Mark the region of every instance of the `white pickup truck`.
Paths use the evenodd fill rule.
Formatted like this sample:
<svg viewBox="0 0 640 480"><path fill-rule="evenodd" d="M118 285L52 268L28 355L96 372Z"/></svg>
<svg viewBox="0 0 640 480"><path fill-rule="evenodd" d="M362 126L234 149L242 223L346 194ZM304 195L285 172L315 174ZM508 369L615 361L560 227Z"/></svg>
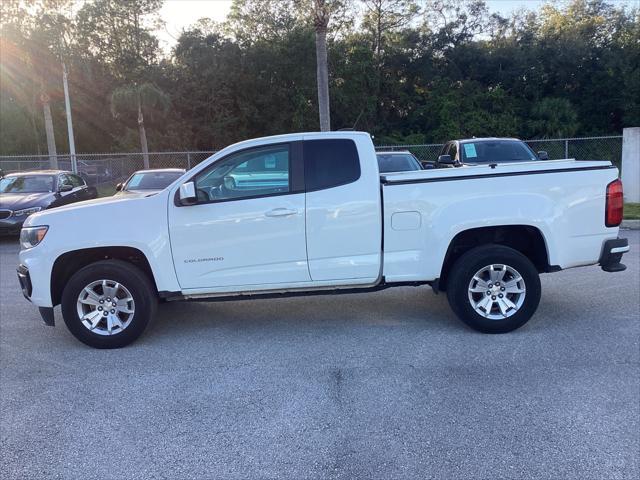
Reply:
<svg viewBox="0 0 640 480"><path fill-rule="evenodd" d="M25 297L38 306L46 324L54 325L53 307L60 304L66 326L80 341L97 348L121 347L137 339L153 316L158 300L221 299L327 293L357 293L397 286L430 284L436 292L445 290L454 312L473 329L488 333L504 333L524 325L535 312L541 296L539 273L599 263L604 271L624 271L620 256L629 249L626 239L617 238L622 215L622 188L617 169L607 162L540 161L425 170L380 175L371 137L365 132L297 133L251 140L228 146L191 170L161 192L99 199L36 213L27 219L21 234L18 274Z"/></svg>

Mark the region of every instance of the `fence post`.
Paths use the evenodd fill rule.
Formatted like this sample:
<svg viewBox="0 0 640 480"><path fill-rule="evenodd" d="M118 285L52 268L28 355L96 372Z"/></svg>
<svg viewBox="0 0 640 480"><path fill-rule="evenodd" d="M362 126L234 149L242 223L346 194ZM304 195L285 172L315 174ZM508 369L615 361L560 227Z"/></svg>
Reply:
<svg viewBox="0 0 640 480"><path fill-rule="evenodd" d="M190 170L191 168L191 157L190 152L187 152L187 170Z"/></svg>
<svg viewBox="0 0 640 480"><path fill-rule="evenodd" d="M640 203L640 127L623 128L622 163L621 167L622 169L621 175L624 188L624 198L626 202Z"/></svg>
<svg viewBox="0 0 640 480"><path fill-rule="evenodd" d="M569 158L568 149L568 144L569 140L567 139L565 139L565 153L564 157L565 159Z"/></svg>

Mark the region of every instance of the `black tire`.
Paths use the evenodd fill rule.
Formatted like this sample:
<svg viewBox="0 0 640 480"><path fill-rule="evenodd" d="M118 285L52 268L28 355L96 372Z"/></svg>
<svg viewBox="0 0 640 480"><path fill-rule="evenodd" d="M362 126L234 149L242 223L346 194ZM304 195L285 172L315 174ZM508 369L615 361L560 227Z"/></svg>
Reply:
<svg viewBox="0 0 640 480"><path fill-rule="evenodd" d="M458 317L471 328L484 333L506 333L514 330L525 324L534 314L538 306L541 295L541 287L538 271L531 261L521 253L511 248L499 245L487 245L474 248L462 255L455 263L449 273L447 285L447 293L449 304ZM507 265L513 268L521 275L526 287L526 292L523 303L516 312L504 319L489 319L476 312L469 298L469 286L475 274L483 268L495 264Z"/></svg>
<svg viewBox="0 0 640 480"><path fill-rule="evenodd" d="M133 342L140 336L155 313L157 305L157 297L155 289L146 274L130 263L118 260L105 260L90 264L76 272L67 283L63 291L61 308L65 323L70 332L80 341L92 347L102 349L121 348ZM119 333L112 335L100 335L93 332L83 325L78 314L77 307L78 298L85 286L102 279L108 279L119 283L127 288L131 294L135 303L135 310L130 324Z"/></svg>

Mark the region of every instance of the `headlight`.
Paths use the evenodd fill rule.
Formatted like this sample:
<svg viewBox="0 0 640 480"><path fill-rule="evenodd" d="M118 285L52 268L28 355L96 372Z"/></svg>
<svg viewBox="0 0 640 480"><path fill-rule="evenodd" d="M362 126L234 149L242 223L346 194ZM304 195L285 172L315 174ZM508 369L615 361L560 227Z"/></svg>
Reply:
<svg viewBox="0 0 640 480"><path fill-rule="evenodd" d="M44 238L48 230L48 226L38 226L34 227L26 227L22 228L20 235L20 244L22 249L29 249L34 247L38 245Z"/></svg>
<svg viewBox="0 0 640 480"><path fill-rule="evenodd" d="M27 216L35 213L41 210L43 208L41 207L32 207L30 208L23 209L21 210L17 210L13 212L13 216L16 217L23 216Z"/></svg>

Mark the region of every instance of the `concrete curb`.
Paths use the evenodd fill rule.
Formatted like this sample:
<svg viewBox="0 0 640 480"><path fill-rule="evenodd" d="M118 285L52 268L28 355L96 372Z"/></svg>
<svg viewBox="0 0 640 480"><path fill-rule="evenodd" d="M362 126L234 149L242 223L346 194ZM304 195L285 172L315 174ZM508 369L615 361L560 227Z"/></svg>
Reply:
<svg viewBox="0 0 640 480"><path fill-rule="evenodd" d="M638 219L635 219L631 220L623 220L620 226L620 228L633 230L640 230L640 220Z"/></svg>

